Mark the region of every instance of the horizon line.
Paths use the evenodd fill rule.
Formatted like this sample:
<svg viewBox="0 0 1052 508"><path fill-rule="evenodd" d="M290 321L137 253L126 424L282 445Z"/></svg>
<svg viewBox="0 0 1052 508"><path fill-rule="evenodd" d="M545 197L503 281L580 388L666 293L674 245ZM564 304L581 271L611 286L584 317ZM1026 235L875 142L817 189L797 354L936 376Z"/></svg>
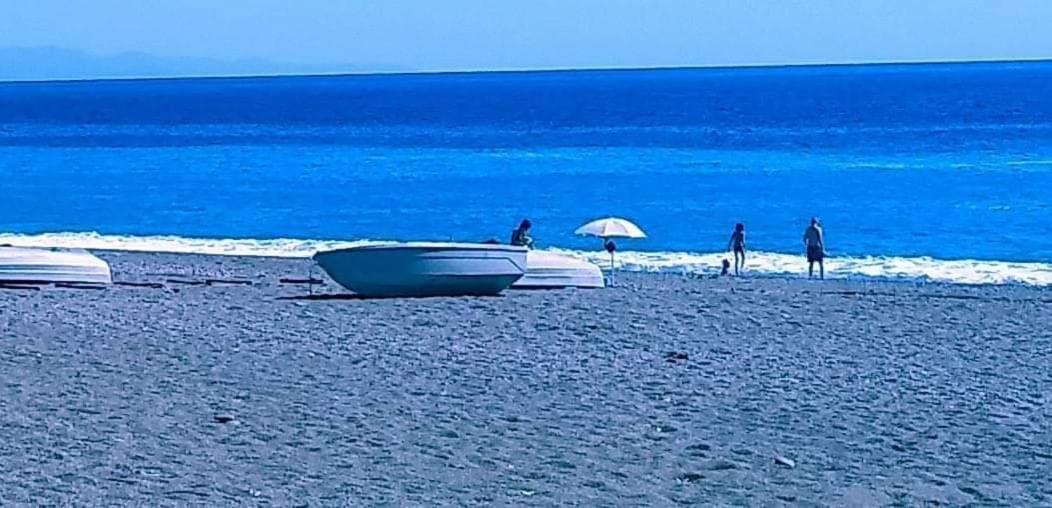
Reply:
<svg viewBox="0 0 1052 508"><path fill-rule="evenodd" d="M860 62L786 63L767 63L745 64L631 66L563 67L472 69L404 71L388 71L296 73L220 74L156 76L108 76L76 78L30 79L0 79L0 84L31 84L145 81L208 80L258 79L330 77L428 76L491 74L528 74L586 72L621 72L644 71L780 69L808 68L907 66L942 65L1015 64L1052 63L1052 56L1047 57L931 60L888 60Z"/></svg>

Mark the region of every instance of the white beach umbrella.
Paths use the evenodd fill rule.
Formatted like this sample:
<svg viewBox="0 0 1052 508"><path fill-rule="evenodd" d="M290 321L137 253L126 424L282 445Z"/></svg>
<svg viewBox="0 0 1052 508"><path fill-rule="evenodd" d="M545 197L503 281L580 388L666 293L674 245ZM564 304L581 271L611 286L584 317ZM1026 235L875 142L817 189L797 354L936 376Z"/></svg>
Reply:
<svg viewBox="0 0 1052 508"><path fill-rule="evenodd" d="M605 239L621 237L622 238L646 238L646 235L639 226L623 218L610 217L592 221L578 228L574 233L578 235L593 236Z"/></svg>
<svg viewBox="0 0 1052 508"><path fill-rule="evenodd" d="M592 221L576 229L574 234L586 236L595 236L603 239L605 244L606 240L613 238L630 238L637 239L646 238L646 235L640 227L630 221L622 218L610 217ZM612 273L614 269L614 251L610 250L611 268L611 283L612 281Z"/></svg>

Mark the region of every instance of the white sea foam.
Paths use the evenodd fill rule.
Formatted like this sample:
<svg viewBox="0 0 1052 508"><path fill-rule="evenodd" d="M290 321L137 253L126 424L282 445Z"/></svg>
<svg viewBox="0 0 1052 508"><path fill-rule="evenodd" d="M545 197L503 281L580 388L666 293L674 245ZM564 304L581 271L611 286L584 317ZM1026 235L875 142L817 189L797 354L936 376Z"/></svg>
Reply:
<svg viewBox="0 0 1052 508"><path fill-rule="evenodd" d="M1005 284L1052 285L1052 263L992 261L984 260L945 260L926 257L867 256L863 257L831 257L826 260L826 273L829 278L859 277L976 284ZM734 260L728 253L648 252L623 252L616 255L615 265L627 270L644 271L700 273L718 273L722 259ZM807 267L802 255L750 251L746 271L753 274L774 275L799 275L805 272ZM611 259L604 253L564 251L608 267Z"/></svg>
<svg viewBox="0 0 1052 508"><path fill-rule="evenodd" d="M36 235L0 234L0 244L30 247L52 247L108 250L302 258L321 250L379 243L374 240L345 241L335 240L273 239L214 239L171 236L126 236L91 233L46 233ZM869 256L865 257L831 257L826 261L827 277L865 277L978 284L997 284L1018 283L1032 285L1052 285L1052 263L969 260L945 260L922 257ZM703 274L718 272L722 260L730 256L724 253L666 252L623 251L616 255L615 264L620 270ZM746 270L750 273L764 275L799 275L807 268L800 255L750 251ZM611 260L606 253L560 249L550 250L590 260L606 268Z"/></svg>
<svg viewBox="0 0 1052 508"><path fill-rule="evenodd" d="M187 253L240 256L285 257L310 257L315 251L377 243L366 241L334 241L291 239L225 239L191 238L175 236L138 236L104 235L96 233L46 233L35 235L0 234L0 245L5 244L24 247L49 247L146 252Z"/></svg>

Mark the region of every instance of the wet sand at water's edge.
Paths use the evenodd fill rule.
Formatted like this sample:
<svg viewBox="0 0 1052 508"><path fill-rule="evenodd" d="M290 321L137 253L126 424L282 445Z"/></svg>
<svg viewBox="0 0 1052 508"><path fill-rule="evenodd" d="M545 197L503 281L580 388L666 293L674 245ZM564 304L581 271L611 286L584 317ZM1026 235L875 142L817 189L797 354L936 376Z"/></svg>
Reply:
<svg viewBox="0 0 1052 508"><path fill-rule="evenodd" d="M667 275L621 275L615 289L509 292L504 297L363 300L338 297L342 291L329 281L313 290L329 297L307 299L307 285L279 281L308 277L308 261L159 254L103 253L121 282L154 283L103 288L0 289L0 500L34 504L108 502L158 505L256 503L283 505L504 503L666 506L679 503L788 505L977 504L1043 505L1052 502L1052 290L1039 288L770 279L696 279Z"/></svg>

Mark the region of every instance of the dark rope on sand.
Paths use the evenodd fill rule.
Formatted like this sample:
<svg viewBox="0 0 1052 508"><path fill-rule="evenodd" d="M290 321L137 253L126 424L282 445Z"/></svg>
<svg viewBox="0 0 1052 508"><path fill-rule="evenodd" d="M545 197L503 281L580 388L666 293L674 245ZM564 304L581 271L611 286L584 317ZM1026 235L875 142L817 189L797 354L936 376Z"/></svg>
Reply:
<svg viewBox="0 0 1052 508"><path fill-rule="evenodd" d="M193 280L179 279L166 279L165 282L174 284L197 285L204 285L207 283L204 281Z"/></svg>
<svg viewBox="0 0 1052 508"><path fill-rule="evenodd" d="M58 282L53 284L57 288L70 289L104 290L107 287L103 284L87 283L65 282Z"/></svg>
<svg viewBox="0 0 1052 508"><path fill-rule="evenodd" d="M313 278L283 278L279 279L279 283L290 284L312 284L323 285L324 283L323 279Z"/></svg>
<svg viewBox="0 0 1052 508"><path fill-rule="evenodd" d="M40 286L36 285L18 284L12 283L0 283L0 289L11 290L19 290L40 291Z"/></svg>
<svg viewBox="0 0 1052 508"><path fill-rule="evenodd" d="M139 287L156 289L160 289L164 288L164 284L156 282L143 282L121 281L115 281L113 285L132 287Z"/></svg>
<svg viewBox="0 0 1052 508"><path fill-rule="evenodd" d="M240 279L226 279L210 278L203 280L181 279L166 279L167 284L168 283L200 286L198 285L215 285L219 284L242 285L253 285L252 281Z"/></svg>
<svg viewBox="0 0 1052 508"><path fill-rule="evenodd" d="M250 280L238 279L226 279L210 278L205 280L205 284L210 285L220 284L239 285L251 285L254 283Z"/></svg>

